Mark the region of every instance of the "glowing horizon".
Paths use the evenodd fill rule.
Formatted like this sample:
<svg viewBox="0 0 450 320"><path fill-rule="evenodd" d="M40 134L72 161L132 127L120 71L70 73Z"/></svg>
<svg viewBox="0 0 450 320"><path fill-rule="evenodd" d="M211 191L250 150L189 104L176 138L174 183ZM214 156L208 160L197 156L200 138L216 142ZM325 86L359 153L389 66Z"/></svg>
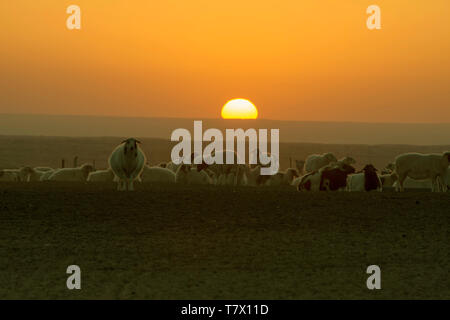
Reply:
<svg viewBox="0 0 450 320"><path fill-rule="evenodd" d="M305 121L432 123L450 119L450 46L447 14L450 10L450 2L446 0L427 1L421 0L375 1L381 8L382 30L368 31L366 24L368 2L361 1L310 0L302 1L287 0L280 3L264 0L214 2L203 0L188 2L180 0L155 2L137 0L131 5L128 1L78 0L74 3L81 7L82 30L67 30L66 25L66 8L74 2L48 0L0 1L0 18L3 24L0 39L2 46L0 53L0 113L57 114L140 117L216 118L221 104L232 97L249 97L266 119Z"/></svg>

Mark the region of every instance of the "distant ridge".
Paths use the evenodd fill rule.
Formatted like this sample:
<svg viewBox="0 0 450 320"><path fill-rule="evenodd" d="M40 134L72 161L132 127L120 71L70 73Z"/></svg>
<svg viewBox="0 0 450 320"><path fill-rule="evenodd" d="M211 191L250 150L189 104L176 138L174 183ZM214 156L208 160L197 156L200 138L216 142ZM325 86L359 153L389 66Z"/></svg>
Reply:
<svg viewBox="0 0 450 320"><path fill-rule="evenodd" d="M450 123L427 124L387 123L316 122L286 121L261 119L251 120L195 119L203 121L203 129L212 128L218 128L225 134L225 128L268 128L280 128L280 142L290 142L341 144L399 144L422 145L446 145L450 143ZM88 137L120 137L129 136L159 138L169 140L172 130L179 128L185 128L193 132L193 119L167 118L131 118L91 116L41 115L0 114L0 135Z"/></svg>

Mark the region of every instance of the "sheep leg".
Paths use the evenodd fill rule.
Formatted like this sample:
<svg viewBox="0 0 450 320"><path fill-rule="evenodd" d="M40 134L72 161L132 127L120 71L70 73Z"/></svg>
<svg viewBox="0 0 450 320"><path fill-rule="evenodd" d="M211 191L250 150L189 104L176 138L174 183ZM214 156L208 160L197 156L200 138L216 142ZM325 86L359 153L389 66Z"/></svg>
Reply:
<svg viewBox="0 0 450 320"><path fill-rule="evenodd" d="M437 177L432 177L431 180L431 191L433 192L437 192L438 190L437 191L438 187L437 182Z"/></svg>
<svg viewBox="0 0 450 320"><path fill-rule="evenodd" d="M124 180L122 180L121 183L121 191L126 191L127 189L126 181Z"/></svg>
<svg viewBox="0 0 450 320"><path fill-rule="evenodd" d="M446 192L447 190L447 185L443 177L442 176L438 176L438 177L440 184L440 188L441 192Z"/></svg>
<svg viewBox="0 0 450 320"><path fill-rule="evenodd" d="M434 180L435 190L437 192L443 192L444 190L444 186L443 186L444 184L440 176L436 176L433 180Z"/></svg>
<svg viewBox="0 0 450 320"><path fill-rule="evenodd" d="M398 180L398 184L396 188L396 192L397 191L403 192L404 191L404 187L403 185L405 178L406 180L406 175L399 175Z"/></svg>

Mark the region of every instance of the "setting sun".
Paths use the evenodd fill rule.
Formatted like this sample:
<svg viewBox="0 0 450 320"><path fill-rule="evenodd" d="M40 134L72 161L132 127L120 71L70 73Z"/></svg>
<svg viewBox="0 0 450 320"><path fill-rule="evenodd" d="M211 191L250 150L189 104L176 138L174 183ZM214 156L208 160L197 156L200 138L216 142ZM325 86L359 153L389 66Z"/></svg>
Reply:
<svg viewBox="0 0 450 320"><path fill-rule="evenodd" d="M258 115L258 111L253 103L246 99L232 99L225 104L221 111L221 115L223 119L257 119Z"/></svg>

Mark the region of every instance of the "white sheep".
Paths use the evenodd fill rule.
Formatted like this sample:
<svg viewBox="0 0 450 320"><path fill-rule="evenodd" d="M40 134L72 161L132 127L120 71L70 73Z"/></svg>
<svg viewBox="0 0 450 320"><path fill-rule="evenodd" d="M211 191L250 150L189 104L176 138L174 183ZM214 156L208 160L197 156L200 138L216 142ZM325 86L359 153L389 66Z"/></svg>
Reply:
<svg viewBox="0 0 450 320"><path fill-rule="evenodd" d="M227 185L231 186L242 185L247 185L247 178L245 174L245 170L246 165L242 164L238 164L230 166L221 166L217 167L215 171L208 169L206 171L211 173L210 176L213 180L214 184L221 185Z"/></svg>
<svg viewBox="0 0 450 320"><path fill-rule="evenodd" d="M181 184L189 184L187 185L196 184L212 184L213 182L209 175L205 170L196 168L186 164L181 164L178 169L176 175L175 179L176 183Z"/></svg>
<svg viewBox="0 0 450 320"><path fill-rule="evenodd" d="M86 181L88 176L90 172L94 171L94 169L92 165L88 164L85 164L81 166L76 168L63 168L55 170L49 177L48 180L51 181L60 181L81 182Z"/></svg>
<svg viewBox="0 0 450 320"><path fill-rule="evenodd" d="M212 156L207 156L202 159L198 156L194 158L192 167L197 168L199 171L203 169L207 169L214 173L213 179L216 184L221 185L245 185L244 168L245 164L239 164L239 162L242 162L235 151L225 150L213 154ZM221 159L223 164L213 163L214 159ZM227 157L232 158L234 163L227 164ZM200 163L202 164L195 164Z"/></svg>
<svg viewBox="0 0 450 320"><path fill-rule="evenodd" d="M16 172L20 181L25 182L29 182L40 181L41 176L45 172L36 170L28 166L26 166L19 169L14 169L14 172Z"/></svg>
<svg viewBox="0 0 450 320"><path fill-rule="evenodd" d="M320 171L315 171L302 176L298 184L297 189L299 191L320 191L320 187L322 174L322 171L318 170Z"/></svg>
<svg viewBox="0 0 450 320"><path fill-rule="evenodd" d="M105 170L99 170L91 172L89 174L87 178L87 181L90 182L113 182L114 180L114 174L110 168L109 168Z"/></svg>
<svg viewBox="0 0 450 320"><path fill-rule="evenodd" d="M432 190L433 186L432 187L432 182L430 179L416 180L406 177L403 183L403 188L410 189L423 189ZM397 190L399 189L399 183L400 182L396 181L393 183L393 187Z"/></svg>
<svg viewBox="0 0 450 320"><path fill-rule="evenodd" d="M23 172L27 175L27 177L25 181L32 182L41 181L41 179L42 175L46 172L38 170L30 167L24 167L22 168Z"/></svg>
<svg viewBox="0 0 450 320"><path fill-rule="evenodd" d="M343 164L351 166L350 165L356 164L356 160L354 158L347 156L343 158L342 158L337 161L337 165L343 165Z"/></svg>
<svg viewBox="0 0 450 320"><path fill-rule="evenodd" d="M432 191L443 191L443 178L448 168L450 161L450 152L446 152L442 154L430 154L410 153L402 154L396 157L395 162L395 171L398 176L398 190L403 191L404 189L404 182L407 177L416 180L423 180L430 179L431 183Z"/></svg>
<svg viewBox="0 0 450 320"><path fill-rule="evenodd" d="M181 162L180 164L176 164L171 161L170 161L166 164L166 168L170 170L174 173L176 173L178 169L181 165Z"/></svg>
<svg viewBox="0 0 450 320"><path fill-rule="evenodd" d="M259 164L254 167L246 166L242 167L245 174L245 185L250 186L261 186L265 185L265 184L270 177L269 175L261 175L261 167Z"/></svg>
<svg viewBox="0 0 450 320"><path fill-rule="evenodd" d="M395 168L395 164L391 162L392 163L390 163L383 169L382 169L381 173L384 174L389 174L393 172L394 172Z"/></svg>
<svg viewBox="0 0 450 320"><path fill-rule="evenodd" d="M190 156L180 157L179 156L176 162L178 162L178 164L176 164L172 161L170 161L165 164L165 168L169 169L176 174L176 173L178 169L181 165L182 164L184 159L190 157L191 161L191 165L192 164L194 163L194 159L199 155L197 153L193 152Z"/></svg>
<svg viewBox="0 0 450 320"><path fill-rule="evenodd" d="M380 180L383 188L386 187L394 187L394 183L398 180L398 177L396 173L394 172L390 173L386 173L379 175Z"/></svg>
<svg viewBox="0 0 450 320"><path fill-rule="evenodd" d="M249 165L252 169L258 166L262 169L261 172L265 171L263 175L273 175L279 170L280 166L280 162L278 154L273 154L269 152L261 152L257 149L253 149L249 154Z"/></svg>
<svg viewBox="0 0 450 320"><path fill-rule="evenodd" d="M18 182L19 180L19 178L16 172L12 171L9 171L4 169L5 170L0 170L0 181L9 182Z"/></svg>
<svg viewBox="0 0 450 320"><path fill-rule="evenodd" d="M42 166L40 167L36 167L33 169L39 171L43 172L50 171L54 171L54 169L50 167L46 167Z"/></svg>
<svg viewBox="0 0 450 320"><path fill-rule="evenodd" d="M297 170L293 168L289 168L284 172L279 172L274 175L269 176L266 182L265 183L266 186L275 186L290 185L293 183L294 179L299 177Z"/></svg>
<svg viewBox="0 0 450 320"><path fill-rule="evenodd" d="M173 172L169 169L161 167L150 167L146 165L143 170L141 174L140 178L143 183L152 182L173 183L175 183L175 173Z"/></svg>
<svg viewBox="0 0 450 320"><path fill-rule="evenodd" d="M124 190L134 190L134 181L138 179L146 163L146 157L144 153L138 145L141 142L133 138L130 138L125 140L118 146L114 149L110 156L108 161L117 181L117 190L123 191Z"/></svg>
<svg viewBox="0 0 450 320"><path fill-rule="evenodd" d="M297 189L303 177L303 175L298 177L297 177L294 179L293 180L291 184L293 186Z"/></svg>
<svg viewBox="0 0 450 320"><path fill-rule="evenodd" d="M7 179L12 179L13 175L15 175L17 179L13 181L24 182L28 181L28 172L27 167L23 167L19 169L4 169L2 170L10 176L10 178L4 178ZM13 180L6 180L8 181L12 181Z"/></svg>
<svg viewBox="0 0 450 320"><path fill-rule="evenodd" d="M315 154L308 156L305 163L305 172L310 173L318 170L332 163L337 162L337 159L333 153L327 153L321 155Z"/></svg>
<svg viewBox="0 0 450 320"><path fill-rule="evenodd" d="M382 183L379 176L376 172L378 170L370 164L364 167L363 172L352 174L347 176L347 184L346 191L369 191L373 190L382 191Z"/></svg>
<svg viewBox="0 0 450 320"><path fill-rule="evenodd" d="M39 181L48 181L50 177L56 170L52 170L54 169L47 171L46 171L41 174L39 179L41 180Z"/></svg>

